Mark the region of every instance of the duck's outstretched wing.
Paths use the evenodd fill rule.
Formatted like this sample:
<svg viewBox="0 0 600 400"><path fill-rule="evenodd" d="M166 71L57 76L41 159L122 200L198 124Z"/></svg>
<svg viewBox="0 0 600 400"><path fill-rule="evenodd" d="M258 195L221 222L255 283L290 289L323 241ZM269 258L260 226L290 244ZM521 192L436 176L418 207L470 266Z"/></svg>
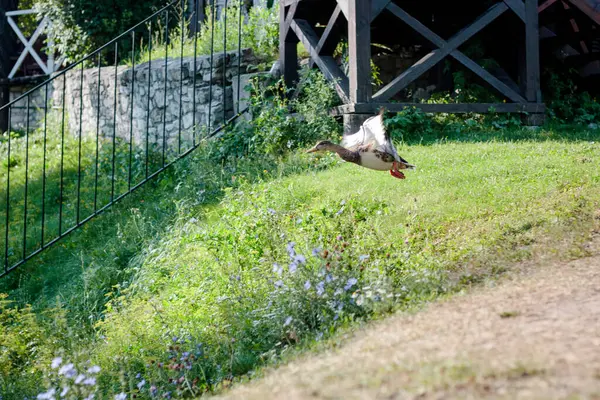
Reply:
<svg viewBox="0 0 600 400"><path fill-rule="evenodd" d="M366 136L370 136L375 143L374 145L377 150L383 152L393 155L398 161L402 161L397 152L393 144L389 133L386 129L384 124L383 117L384 110L382 108L378 115L374 116L365 121L363 128L366 132Z"/></svg>
<svg viewBox="0 0 600 400"><path fill-rule="evenodd" d="M356 149L367 146L377 149L381 149L382 145L389 141L389 137L385 130L383 123L383 114L381 111L380 114L369 118L362 124L358 131L350 135L344 136L341 145L348 149Z"/></svg>

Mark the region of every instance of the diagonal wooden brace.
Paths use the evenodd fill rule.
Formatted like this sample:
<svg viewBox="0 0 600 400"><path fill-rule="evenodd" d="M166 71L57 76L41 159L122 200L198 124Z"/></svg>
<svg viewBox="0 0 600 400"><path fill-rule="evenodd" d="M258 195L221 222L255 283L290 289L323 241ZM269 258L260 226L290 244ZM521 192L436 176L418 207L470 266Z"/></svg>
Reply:
<svg viewBox="0 0 600 400"><path fill-rule="evenodd" d="M349 86L348 79L337 65L332 56L325 56L318 54L317 49L319 40L313 29L307 21L299 19L294 19L291 24L291 28L309 53L311 57L317 65L326 78L333 83L337 93L346 104L349 100Z"/></svg>
<svg viewBox="0 0 600 400"><path fill-rule="evenodd" d="M373 101L383 102L389 99L447 56L451 56L471 70L507 97L516 102L527 102L521 95L481 67L462 53L457 48L505 12L509 7L504 3L498 3L489 9L472 24L455 35L447 42L395 4L391 3L386 7L393 14L438 47L420 60L414 65L405 71L373 96Z"/></svg>

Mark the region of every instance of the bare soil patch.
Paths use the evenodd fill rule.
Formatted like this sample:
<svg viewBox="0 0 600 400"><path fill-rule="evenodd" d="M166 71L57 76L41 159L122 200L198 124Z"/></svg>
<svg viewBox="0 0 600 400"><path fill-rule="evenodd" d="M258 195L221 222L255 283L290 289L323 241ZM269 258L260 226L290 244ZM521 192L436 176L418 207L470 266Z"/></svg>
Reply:
<svg viewBox="0 0 600 400"><path fill-rule="evenodd" d="M448 398L473 399L600 399L600 255L561 264L523 268L492 286L480 287L461 295L429 305L426 309L411 315L401 313L361 330L339 348L318 354L311 354L267 373L264 378L246 385L239 385L221 398L266 399L444 399Z"/></svg>

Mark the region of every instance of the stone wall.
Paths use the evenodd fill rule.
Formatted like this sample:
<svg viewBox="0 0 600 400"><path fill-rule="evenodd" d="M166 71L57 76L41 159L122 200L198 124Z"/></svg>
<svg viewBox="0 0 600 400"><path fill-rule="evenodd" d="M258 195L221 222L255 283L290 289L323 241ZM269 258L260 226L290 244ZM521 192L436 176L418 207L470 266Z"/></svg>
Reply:
<svg viewBox="0 0 600 400"><path fill-rule="evenodd" d="M114 134L128 141L131 134L136 145L145 142L147 132L152 142L162 140L163 133L170 142L178 137L179 131L190 131L194 120L199 127L215 126L234 115L237 108L232 86L238 83L238 69L243 75L254 59L250 50L243 50L240 60L236 51L214 55L211 66L210 56L198 56L195 71L193 57L167 60L166 73L164 59L137 65L133 68L127 66L80 69L75 68L65 74L66 78L58 77L49 88L49 106L60 113L62 109L64 84L66 104L66 122L69 132L78 135L81 128L82 135L96 135L97 126L101 136L110 137ZM30 100L30 129L43 122L44 88L32 94ZM12 129L24 130L26 121L26 98L15 104L12 114ZM15 89L13 99L18 94Z"/></svg>

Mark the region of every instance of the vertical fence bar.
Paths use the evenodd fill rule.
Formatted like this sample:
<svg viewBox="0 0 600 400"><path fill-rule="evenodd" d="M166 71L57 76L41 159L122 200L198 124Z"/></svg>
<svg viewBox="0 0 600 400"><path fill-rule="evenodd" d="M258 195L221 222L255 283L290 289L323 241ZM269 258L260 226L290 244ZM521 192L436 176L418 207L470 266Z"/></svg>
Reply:
<svg viewBox="0 0 600 400"><path fill-rule="evenodd" d="M8 128L7 132L8 136L7 151L7 174L6 197L6 202L5 237L4 272L7 273L9 266L9 244L10 210L10 179L11 157L11 122L12 106L9 106L7 120L8 118Z"/></svg>
<svg viewBox="0 0 600 400"><path fill-rule="evenodd" d="M130 126L129 149L129 159L128 182L128 191L131 191L132 171L132 164L133 142L133 127L134 101L135 79L135 31L132 31L132 48L131 52L132 62L132 82L131 86L130 107Z"/></svg>
<svg viewBox="0 0 600 400"><path fill-rule="evenodd" d="M94 196L94 212L98 211L97 210L98 184L99 174L99 145L100 123L100 119L101 115L100 108L101 107L100 102L101 76L101 51L98 54L98 70L97 93L97 113L96 136L95 173Z"/></svg>
<svg viewBox="0 0 600 400"><path fill-rule="evenodd" d="M67 74L63 74L62 101L62 105L61 138L61 148L60 171L60 182L59 205L59 224L58 237L62 236L62 223L63 209L64 197L63 199L64 191L64 144L65 122L66 96L66 84Z"/></svg>
<svg viewBox="0 0 600 400"><path fill-rule="evenodd" d="M184 41L184 25L185 27L184 14L185 0L181 0L181 12L180 16L181 34L181 43L180 66L180 77L179 100L179 114L178 137L178 155L181 154L181 144L182 122L182 112L183 78L183 63Z"/></svg>
<svg viewBox="0 0 600 400"><path fill-rule="evenodd" d="M227 119L226 116L227 103L226 100L226 81L227 59L227 17L228 1L224 0L223 19L224 23L223 24L224 28L223 33L223 77L222 88L223 94L222 92L223 98L223 120L222 125L224 125Z"/></svg>
<svg viewBox="0 0 600 400"><path fill-rule="evenodd" d="M167 100L167 80L168 58L168 53L169 31L168 27L169 17L169 13L167 9L165 12L165 50L164 73L164 94L163 129L162 157L162 167L166 166L165 165L166 137L166 132Z"/></svg>
<svg viewBox="0 0 600 400"><path fill-rule="evenodd" d="M147 99L147 108L146 131L145 156L145 176L147 180L149 173L149 137L150 115L150 101L151 97L150 93L151 85L151 74L152 70L151 66L152 56L152 21L149 22L148 29L148 36L149 40L148 49L148 76Z"/></svg>
<svg viewBox="0 0 600 400"><path fill-rule="evenodd" d="M41 219L41 247L44 248L45 215L45 206L46 184L46 162L47 140L47 115L48 111L47 107L48 103L48 85L46 82L45 89L44 112L44 120L43 143L43 155L42 178L42 196Z"/></svg>
<svg viewBox="0 0 600 400"><path fill-rule="evenodd" d="M113 113L113 127L112 150L112 162L111 185L111 203L114 199L115 195L115 177L116 169L115 165L116 149L116 133L117 127L116 123L117 105L117 88L118 58L118 42L119 41L115 42L114 75L114 90Z"/></svg>
<svg viewBox="0 0 600 400"><path fill-rule="evenodd" d="M81 163L82 143L82 139L83 105L83 79L84 63L81 64L80 81L80 117L79 126L78 149L78 169L77 192L76 217L76 225L78 225L80 221L80 214L81 192Z"/></svg>
<svg viewBox="0 0 600 400"><path fill-rule="evenodd" d="M216 0L213 0L212 4L211 17L211 36L210 59L210 71L209 76L210 74L209 87L209 104L208 121L207 125L208 127L208 131L211 132L212 126L212 120L211 122L212 114L212 106L213 76L214 54L214 31L216 8Z"/></svg>
<svg viewBox="0 0 600 400"><path fill-rule="evenodd" d="M240 1L239 8L238 34L238 68L237 91L237 112L239 115L240 108L241 74L241 61L242 39L242 6L244 2Z"/></svg>
<svg viewBox="0 0 600 400"><path fill-rule="evenodd" d="M193 55L194 59L193 64L193 75L192 114L192 122L193 148L196 144L196 87L197 65L197 43L199 32L200 20L198 16L198 4L199 0L194 0L194 18L191 20L195 22L194 31L194 51Z"/></svg>
<svg viewBox="0 0 600 400"><path fill-rule="evenodd" d="M28 182L29 150L29 130L30 108L30 96L28 93L26 104L26 130L25 134L26 138L25 157L25 174L24 197L24 210L23 225L24 223L23 232L23 259L27 258L26 257L27 231L27 213L28 191Z"/></svg>

